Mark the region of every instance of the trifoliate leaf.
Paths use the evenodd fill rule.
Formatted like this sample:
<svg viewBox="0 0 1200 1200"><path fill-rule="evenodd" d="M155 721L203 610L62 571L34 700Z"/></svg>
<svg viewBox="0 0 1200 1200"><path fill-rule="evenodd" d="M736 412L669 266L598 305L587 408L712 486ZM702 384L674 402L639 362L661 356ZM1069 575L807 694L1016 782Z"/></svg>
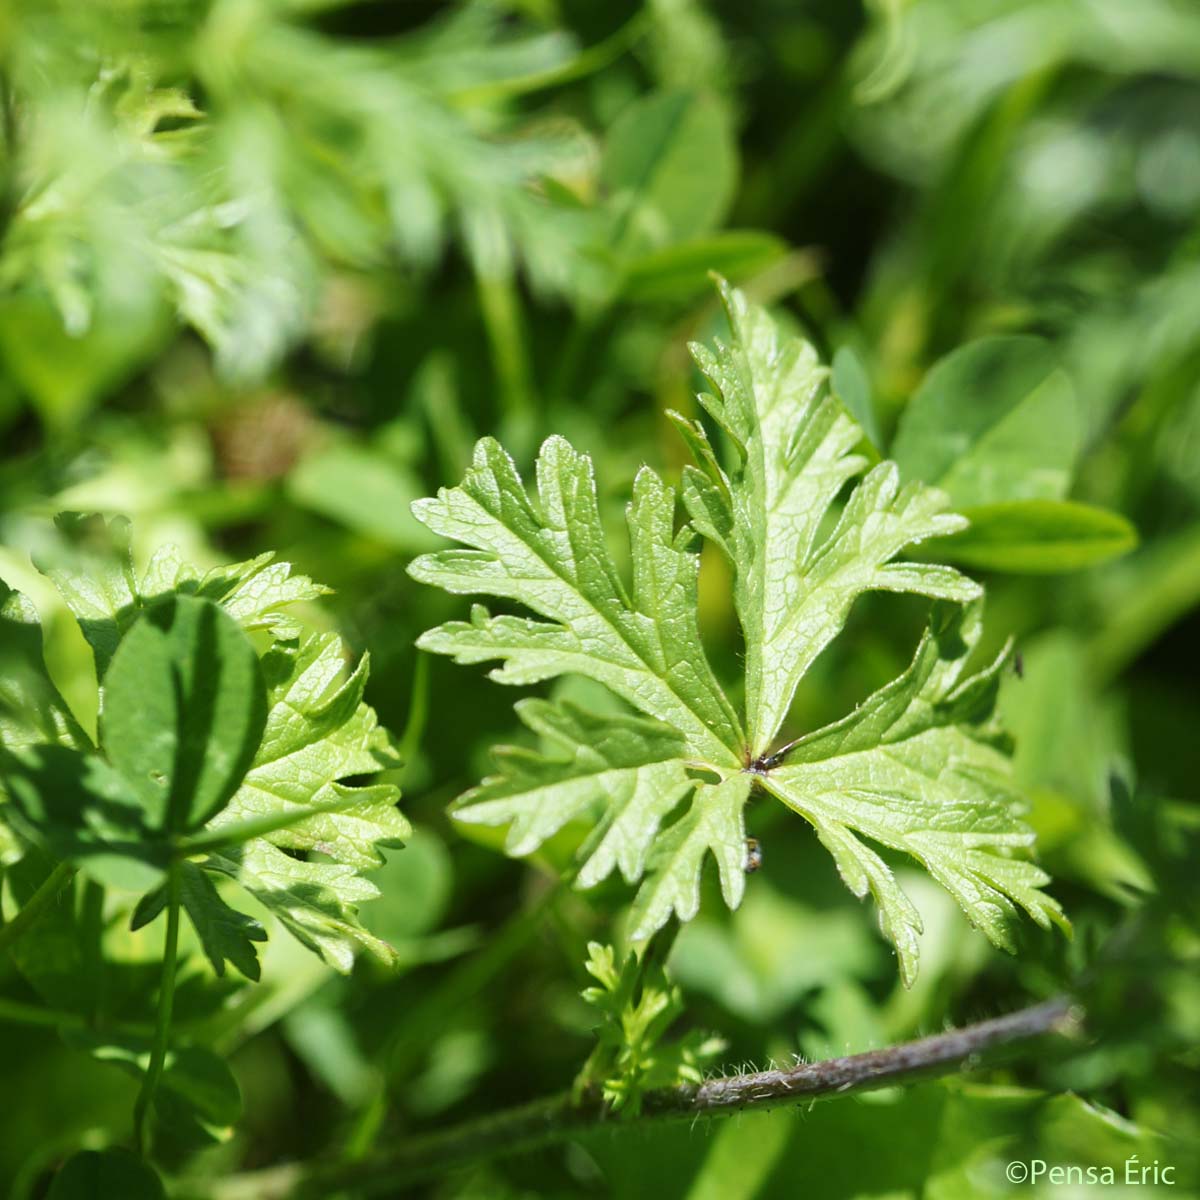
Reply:
<svg viewBox="0 0 1200 1200"><path fill-rule="evenodd" d="M477 607L470 623L452 622L424 634L417 645L464 663L504 660L492 677L502 682L525 685L571 672L595 678L647 714L678 729L696 752L726 766L739 765L734 749L742 740L738 718L709 667L699 636L696 601L698 557L688 549L690 531L675 535L674 492L646 467L637 474L627 515L633 566L632 588L627 590L608 551L599 515L591 461L557 436L544 443L537 464L537 504L530 499L511 459L493 439L481 439L463 484L413 506L417 517L434 531L473 548L422 555L409 567L414 578L460 594L486 594L521 602L547 619L542 622L489 614Z"/></svg>
<svg viewBox="0 0 1200 1200"><path fill-rule="evenodd" d="M995 942L1008 944L1007 920L1019 905L1042 924L1062 919L1056 903L1039 892L1047 877L1024 857L1032 836L1017 819L1004 742L992 724L998 664L960 683L965 658L978 637L978 610L954 617L941 609L911 668L843 721L772 752L798 685L813 661L840 631L856 598L866 590L909 592L968 606L979 599L981 587L946 565L894 561L910 546L963 529L941 492L916 481L901 487L894 462L877 464L838 502L867 459L853 453L863 431L826 390L826 372L803 340L783 337L769 315L723 285L733 341L693 352L714 390L700 400L732 446L732 465L725 467L701 422L675 419L698 464L685 470L681 497L692 522L677 531L674 492L646 467L639 471L628 510L632 577L627 589L608 552L589 460L558 437L547 440L537 460L537 499L528 494L510 458L491 440L481 441L463 484L413 506L419 520L468 547L422 556L410 568L416 578L455 593L490 595L523 604L543 619L496 616L477 606L470 622L452 622L425 633L418 645L466 664L501 660L493 679L519 685L576 673L601 682L645 716L602 717L532 701L521 707L521 717L547 743L541 751L504 750L499 774L461 799L458 820L509 826L506 849L526 855L572 820L592 820L596 829L581 850L580 883L595 883L619 867L627 881L645 876L631 913L632 939L643 942L675 914L685 921L698 911L701 866L713 854L727 904L737 906L745 889L744 807L752 789L766 790L810 820L854 891L875 893L908 983L913 978L919 917L882 858L862 838L916 856ZM734 601L744 637L746 722L734 711L709 665L699 638L693 529L719 546L734 569Z"/></svg>
<svg viewBox="0 0 1200 1200"><path fill-rule="evenodd" d="M884 930L897 948L905 983L915 979L920 918L883 859L864 840L912 855L953 895L967 915L996 945L1013 948L1009 922L1018 904L1044 927L1064 921L1058 904L1039 890L1049 878L1024 856L1033 841L1032 831L1019 820L1019 803L1009 777L1009 761L993 715L999 676L1006 655L976 674L962 678L966 660L979 638L979 607L939 609L908 670L841 721L801 738L764 777L765 788L810 821L834 857L845 882L860 897L870 890L880 906Z"/></svg>
<svg viewBox="0 0 1200 1200"><path fill-rule="evenodd" d="M701 464L686 471L682 498L696 527L723 549L735 572L735 604L746 644L746 701L752 756L765 753L782 725L801 677L844 624L854 600L867 590L910 592L964 602L981 595L980 587L949 567L892 561L908 546L964 528L964 519L945 512L945 495L919 483L901 487L895 464L881 462L857 485L831 529L830 509L845 484L865 469L866 459L851 452L863 436L862 429L824 388L827 371L819 365L813 347L799 338L783 338L771 317L724 284L721 291L732 332L730 345L693 346L693 355L715 392L699 397L707 412L728 435L736 451L728 474L719 465L701 425L680 420Z"/></svg>

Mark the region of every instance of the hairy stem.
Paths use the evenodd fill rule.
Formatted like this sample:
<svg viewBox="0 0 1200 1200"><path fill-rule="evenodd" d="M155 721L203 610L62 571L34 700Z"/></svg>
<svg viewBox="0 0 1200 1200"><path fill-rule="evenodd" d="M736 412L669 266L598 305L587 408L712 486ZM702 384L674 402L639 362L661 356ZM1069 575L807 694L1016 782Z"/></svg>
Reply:
<svg viewBox="0 0 1200 1200"><path fill-rule="evenodd" d="M683 1086L645 1094L642 1120L683 1120L849 1094L975 1067L985 1053L1047 1035L1069 1033L1081 1019L1069 998L1056 998L996 1019L884 1049L790 1068L713 1078L697 1086ZM480 1161L560 1142L613 1120L595 1093L574 1100L566 1093L401 1142L391 1150L358 1161L333 1164L290 1164L225 1179L209 1186L183 1185L179 1195L206 1200L315 1200L337 1189L351 1189L362 1195L386 1194L402 1185Z"/></svg>
<svg viewBox="0 0 1200 1200"><path fill-rule="evenodd" d="M33 924L47 907L51 905L75 875L76 867L64 862L55 867L11 921L0 927L0 953L16 943Z"/></svg>
<svg viewBox="0 0 1200 1200"><path fill-rule="evenodd" d="M134 1110L134 1139L139 1154L145 1156L147 1146L146 1129L147 1116L163 1073L168 1048L176 977L180 920L182 869L180 862L176 861L169 866L167 878L167 926L164 945L162 972L156 1023L150 1059Z"/></svg>

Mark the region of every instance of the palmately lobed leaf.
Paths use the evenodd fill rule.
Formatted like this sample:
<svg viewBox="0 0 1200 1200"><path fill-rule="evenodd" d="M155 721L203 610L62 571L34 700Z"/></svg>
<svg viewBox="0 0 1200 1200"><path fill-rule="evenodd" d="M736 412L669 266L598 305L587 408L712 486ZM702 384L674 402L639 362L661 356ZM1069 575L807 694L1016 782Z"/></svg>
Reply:
<svg viewBox="0 0 1200 1200"><path fill-rule="evenodd" d="M476 605L468 622L450 622L426 633L417 644L463 663L501 662L491 677L518 686L576 673L601 682L645 716L598 716L533 700L518 707L523 721L543 738L540 750L506 749L498 753L499 773L461 798L454 813L459 821L508 826L507 852L527 855L571 822L593 823L579 854L578 883L589 886L619 869L628 882L642 880L629 917L632 940L645 941L670 919L695 916L704 864L714 858L725 903L735 908L745 890L744 807L753 790L766 791L810 821L856 895L874 894L907 984L915 977L920 917L876 847L915 856L996 944L1011 947L1010 920L1020 907L1041 924L1066 923L1057 904L1040 889L1049 879L1028 857L1033 834L1020 822L1005 742L994 721L996 683L1004 658L966 678L963 669L979 634L979 585L949 566L899 559L912 546L965 528L942 492L916 481L902 485L895 463L883 461L865 473L861 429L826 388L826 374L807 342L783 335L769 315L723 285L732 340L693 351L713 390L699 399L733 451L724 464L702 422L674 417L697 462L683 472L682 499L691 524L676 530L674 492L646 467L637 474L627 515L632 571L627 587L608 553L589 459L557 437L546 441L537 461L537 494L529 496L509 456L490 438L480 442L464 482L413 508L433 531L467 546L422 556L410 567L415 578L458 594L487 594L524 605L538 617L494 616ZM931 627L907 672L839 722L774 750L798 684L819 654L841 630L856 598L867 591L912 592L938 601ZM693 530L717 545L734 569L734 603L745 642L745 723L732 707L706 660L699 636Z"/></svg>
<svg viewBox="0 0 1200 1200"><path fill-rule="evenodd" d="M301 860L282 851L263 838L256 838L206 858L205 868L231 877L260 902L296 939L341 973L348 973L353 966L356 948L364 949L387 964L396 961L395 949L366 930L357 918L357 906L380 895L377 887L352 867L343 864Z"/></svg>
<svg viewBox="0 0 1200 1200"><path fill-rule="evenodd" d="M628 883L643 881L634 905L630 937L644 942L674 915L686 921L699 909L701 872L708 854L714 855L726 900L736 907L744 887L745 841L741 813L751 783L748 777L738 772L719 785L697 776L683 736L660 723L631 715L589 713L575 706L529 699L516 705L521 720L542 739L542 749L502 747L495 753L500 772L460 798L453 810L457 822L508 827L505 850L515 856L530 854L571 821L591 823L592 829L580 851L577 887L592 888L617 870Z"/></svg>
<svg viewBox="0 0 1200 1200"><path fill-rule="evenodd" d="M626 880L635 883L644 870L646 854L663 820L692 788L683 760L687 745L674 730L643 718L620 715L595 715L573 706L530 699L517 702L518 717L544 741L542 751L508 746L495 751L500 773L462 796L453 809L457 822L508 826L505 850L515 856L528 855L572 820L599 816L596 833L579 873L581 887L600 882L618 867Z"/></svg>

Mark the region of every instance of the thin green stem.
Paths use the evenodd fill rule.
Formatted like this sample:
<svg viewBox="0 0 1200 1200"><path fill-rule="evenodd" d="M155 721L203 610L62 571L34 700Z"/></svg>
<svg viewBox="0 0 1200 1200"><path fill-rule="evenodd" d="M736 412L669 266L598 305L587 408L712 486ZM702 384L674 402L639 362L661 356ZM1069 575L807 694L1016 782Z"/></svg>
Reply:
<svg viewBox="0 0 1200 1200"><path fill-rule="evenodd" d="M0 952L7 950L16 943L54 901L75 875L77 869L69 863L60 863L34 892L26 903L10 922L0 927Z"/></svg>
<svg viewBox="0 0 1200 1200"><path fill-rule="evenodd" d="M164 1070L169 1041L176 976L180 922L182 870L180 862L172 862L167 873L167 921L157 1017L150 1060L134 1109L134 1137L138 1153L145 1157L147 1145L146 1119Z"/></svg>
<svg viewBox="0 0 1200 1200"><path fill-rule="evenodd" d="M501 403L507 423L519 432L531 423L535 407L532 369L529 360L519 298L511 275L479 274L476 278L477 291L499 389Z"/></svg>

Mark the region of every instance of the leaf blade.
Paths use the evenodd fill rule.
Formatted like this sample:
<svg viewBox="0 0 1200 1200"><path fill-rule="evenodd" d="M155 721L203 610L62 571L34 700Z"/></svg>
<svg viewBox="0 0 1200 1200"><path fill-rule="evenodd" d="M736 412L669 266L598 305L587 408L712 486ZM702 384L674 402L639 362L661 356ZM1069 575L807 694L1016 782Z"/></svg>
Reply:
<svg viewBox="0 0 1200 1200"><path fill-rule="evenodd" d="M423 635L417 646L469 663L501 658L505 667L493 676L502 682L530 682L574 671L598 680L648 715L682 731L697 753L728 764L737 763L742 737L739 719L713 674L700 641L695 602L698 559L673 532L673 492L646 467L638 474L627 516L636 577L630 597L605 546L590 458L574 451L563 438L548 438L537 460L537 508L526 493L512 460L492 439L482 439L463 483L415 506L416 516L433 531L466 544L472 549L441 551L415 559L409 569L414 578L455 593L485 594L521 602L546 620L534 621L476 613L471 623L448 623Z"/></svg>

